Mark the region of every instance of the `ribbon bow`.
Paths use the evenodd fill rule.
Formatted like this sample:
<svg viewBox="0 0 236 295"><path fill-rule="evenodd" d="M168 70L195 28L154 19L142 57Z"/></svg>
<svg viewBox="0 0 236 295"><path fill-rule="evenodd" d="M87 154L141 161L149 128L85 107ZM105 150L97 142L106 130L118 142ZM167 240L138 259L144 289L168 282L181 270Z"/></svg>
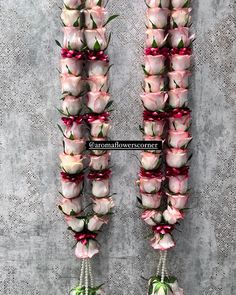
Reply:
<svg viewBox="0 0 236 295"><path fill-rule="evenodd" d="M76 233L74 236L77 241L80 242L84 245L86 245L88 243L89 239L96 239L97 235L97 234L90 232L85 233L81 232L82 233Z"/></svg>
<svg viewBox="0 0 236 295"><path fill-rule="evenodd" d="M165 235L163 234L167 234L171 233L174 229L174 226L172 225L156 225L158 226L153 226L153 228L152 228L155 233L161 234Z"/></svg>
<svg viewBox="0 0 236 295"><path fill-rule="evenodd" d="M63 117L61 118L63 122L67 127L70 127L74 124L72 123L82 124L83 118L83 116L71 116L69 117Z"/></svg>

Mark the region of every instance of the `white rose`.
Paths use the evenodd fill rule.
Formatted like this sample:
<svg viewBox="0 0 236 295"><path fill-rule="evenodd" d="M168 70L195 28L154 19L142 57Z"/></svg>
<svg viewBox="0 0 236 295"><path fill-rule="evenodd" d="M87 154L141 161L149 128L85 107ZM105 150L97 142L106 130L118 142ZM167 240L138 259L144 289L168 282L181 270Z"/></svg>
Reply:
<svg viewBox="0 0 236 295"><path fill-rule="evenodd" d="M107 197L109 194L109 179L104 179L106 180L93 180L92 183L92 193L95 197L100 198Z"/></svg>

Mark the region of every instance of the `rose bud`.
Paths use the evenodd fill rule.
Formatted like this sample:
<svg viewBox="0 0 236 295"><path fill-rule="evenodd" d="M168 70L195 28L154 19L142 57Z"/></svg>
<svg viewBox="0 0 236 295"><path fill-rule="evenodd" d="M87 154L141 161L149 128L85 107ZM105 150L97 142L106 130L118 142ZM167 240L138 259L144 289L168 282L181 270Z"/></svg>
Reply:
<svg viewBox="0 0 236 295"><path fill-rule="evenodd" d="M189 69L191 65L191 55L183 55L173 54L175 55L171 55L170 59L171 63L171 68L172 66L173 71L184 71Z"/></svg>
<svg viewBox="0 0 236 295"><path fill-rule="evenodd" d="M163 91L164 87L164 78L165 77L157 75L159 76L151 76L145 77L144 82L145 83L144 88L146 93L156 93L162 91Z"/></svg>
<svg viewBox="0 0 236 295"><path fill-rule="evenodd" d="M154 56L150 55L145 55L145 69L144 67L145 73L147 73L149 75L158 75L163 73L165 68L165 61L166 59L164 55L158 55Z"/></svg>
<svg viewBox="0 0 236 295"><path fill-rule="evenodd" d="M61 77L62 93L64 94L66 93L71 95L72 96L79 96L83 89L84 82L80 76L77 77L72 75L66 74L62 74Z"/></svg>
<svg viewBox="0 0 236 295"><path fill-rule="evenodd" d="M186 165L188 161L188 152L187 150L179 149L168 149L167 152L166 157L166 161L168 165L169 166L175 168L180 168Z"/></svg>
<svg viewBox="0 0 236 295"><path fill-rule="evenodd" d="M180 175L176 176L170 176L168 177L169 181L168 183L169 189L172 192L176 194L185 194L187 192L188 188L188 181L189 177L186 175Z"/></svg>
<svg viewBox="0 0 236 295"><path fill-rule="evenodd" d="M103 170L108 169L109 165L110 153L105 153L105 154L98 156L94 155L90 155L90 162L89 167L94 170L96 171L100 171Z"/></svg>
<svg viewBox="0 0 236 295"><path fill-rule="evenodd" d="M172 7L175 9L177 9L185 7L187 3L188 4L190 1L188 0L171 0Z"/></svg>
<svg viewBox="0 0 236 295"><path fill-rule="evenodd" d="M97 242L95 240L89 239L86 244L82 243L83 242L78 242L76 246L75 253L76 257L80 259L86 259L91 258L97 254L99 253L99 246Z"/></svg>
<svg viewBox="0 0 236 295"><path fill-rule="evenodd" d="M65 198L70 199L72 199L80 196L81 193L83 188L83 179L84 179L83 175L78 176L73 178L64 176L65 173L62 173L61 179L62 189L62 194Z"/></svg>
<svg viewBox="0 0 236 295"><path fill-rule="evenodd" d="M70 228L74 231L76 232L80 232L84 230L85 220L80 218L70 216L66 216L65 219L66 222L69 228Z"/></svg>
<svg viewBox="0 0 236 295"><path fill-rule="evenodd" d="M165 121L164 120L150 121L144 120L144 131L145 135L154 137L155 136L159 136L159 137L163 134L165 123Z"/></svg>
<svg viewBox="0 0 236 295"><path fill-rule="evenodd" d="M142 152L141 155L141 161L142 167L146 170L154 170L158 168L160 163L161 158L161 154L159 153L146 152Z"/></svg>
<svg viewBox="0 0 236 295"><path fill-rule="evenodd" d="M103 8L104 4L104 0L85 0L85 4L84 2L85 8L93 8L95 6L102 6Z"/></svg>
<svg viewBox="0 0 236 295"><path fill-rule="evenodd" d="M110 129L111 129L111 125L100 120L95 120L94 122L90 123L91 127L91 128L90 132L93 137L103 137L101 138L107 137L108 134Z"/></svg>
<svg viewBox="0 0 236 295"><path fill-rule="evenodd" d="M110 99L110 95L108 93L104 92L88 92L87 95L87 106L92 112L100 114L101 113L103 113Z"/></svg>
<svg viewBox="0 0 236 295"><path fill-rule="evenodd" d="M108 196L110 191L109 184L109 179L105 179L101 180L93 180L92 183L92 194L97 198L103 198Z"/></svg>
<svg viewBox="0 0 236 295"><path fill-rule="evenodd" d="M106 36L106 28L97 28L99 29L89 30L85 30L84 34L85 36L86 43L88 47L90 50L101 51L106 49L108 45L107 39Z"/></svg>
<svg viewBox="0 0 236 295"><path fill-rule="evenodd" d="M60 209L64 214L73 216L77 215L81 212L82 208L81 206L81 202L80 198L73 199L69 199L63 198L60 203L59 206Z"/></svg>
<svg viewBox="0 0 236 295"><path fill-rule="evenodd" d="M164 109L166 105L166 103L168 99L168 94L165 92L158 92L156 93L147 93L141 96L142 101L145 108L150 111L159 111Z"/></svg>
<svg viewBox="0 0 236 295"><path fill-rule="evenodd" d="M62 170L69 174L76 174L80 173L83 169L84 168L83 161L84 158L80 155L71 156L64 153L62 153L61 155L60 153L61 166Z"/></svg>
<svg viewBox="0 0 236 295"><path fill-rule="evenodd" d="M156 250L160 250L162 251L170 249L174 247L175 247L175 242L173 240L172 236L169 234L165 234L164 236L160 234L155 234L155 235L150 241L152 247ZM164 293L162 294L164 295Z"/></svg>
<svg viewBox="0 0 236 295"><path fill-rule="evenodd" d="M162 176L153 178L144 177L140 177L140 180L136 182L138 183L140 187L140 191L144 193L152 194L157 192L160 191L161 187L162 180L163 180Z"/></svg>
<svg viewBox="0 0 236 295"><path fill-rule="evenodd" d="M88 61L88 76L106 76L107 73L109 69L109 63L105 61L100 61L94 60L96 61Z"/></svg>
<svg viewBox="0 0 236 295"><path fill-rule="evenodd" d="M73 9L77 9L82 3L82 1L80 0L64 0L64 3L67 8Z"/></svg>
<svg viewBox="0 0 236 295"><path fill-rule="evenodd" d="M141 199L143 207L150 209L156 209L160 207L161 203L162 193L160 192L158 192L153 194L141 193Z"/></svg>
<svg viewBox="0 0 236 295"><path fill-rule="evenodd" d="M176 108L187 107L188 103L188 95L189 91L186 89L181 88L177 88L177 89L170 90L168 93L169 97L169 104L172 108Z"/></svg>
<svg viewBox="0 0 236 295"><path fill-rule="evenodd" d="M83 138L83 126L84 128L82 121L80 122L74 121L70 124L72 125L66 125L66 128L64 132L65 137L70 138L76 139L80 139Z"/></svg>
<svg viewBox="0 0 236 295"><path fill-rule="evenodd" d="M168 145L171 147L175 148L179 148L186 149L188 145L192 139L189 132L181 131L177 131L169 130L168 141Z"/></svg>
<svg viewBox="0 0 236 295"><path fill-rule="evenodd" d="M190 8L182 8L184 9L180 9L174 10L172 11L170 23L172 28L181 27L187 27L191 25L191 19L190 12L193 10Z"/></svg>
<svg viewBox="0 0 236 295"><path fill-rule="evenodd" d="M180 117L174 117L174 116L169 118L170 128L172 130L181 131L185 131L189 129L191 124L191 118L190 114L187 114Z"/></svg>
<svg viewBox="0 0 236 295"><path fill-rule="evenodd" d="M145 210L142 214L141 218L149 225L152 226L154 226L162 221L162 212L161 212L154 210Z"/></svg>
<svg viewBox="0 0 236 295"><path fill-rule="evenodd" d="M77 27L79 26L80 12L79 10L72 10L64 8L62 10L61 19L65 27Z"/></svg>
<svg viewBox="0 0 236 295"><path fill-rule="evenodd" d="M95 6L90 9L88 9L84 10L85 22L85 27L88 29L102 28L105 23L105 21L107 13L106 9L102 7L98 6Z"/></svg>
<svg viewBox="0 0 236 295"><path fill-rule="evenodd" d="M75 116L79 114L82 108L82 97L67 96L63 99L62 106L62 110L64 114L68 115Z"/></svg>
<svg viewBox="0 0 236 295"><path fill-rule="evenodd" d="M194 39L195 37L195 35L191 35L190 37L190 29L186 27L181 27L179 28L173 29L169 31L170 37L170 43L173 48L180 48L189 47Z"/></svg>
<svg viewBox="0 0 236 295"><path fill-rule="evenodd" d="M71 74L75 76L80 76L83 69L83 61L79 60L75 58L62 58L61 61L61 73L64 74Z"/></svg>
<svg viewBox="0 0 236 295"><path fill-rule="evenodd" d="M171 194L167 193L168 197L168 204L169 204L173 207L180 210L184 209L186 207L189 197L188 195L176 194Z"/></svg>
<svg viewBox="0 0 236 295"><path fill-rule="evenodd" d="M91 92L107 92L109 88L108 83L108 77L106 76L90 76L87 80L87 82L89 86Z"/></svg>
<svg viewBox="0 0 236 295"><path fill-rule="evenodd" d="M98 155L102 155L107 151L105 150L92 150L92 153L95 155L100 156ZM106 141L107 139L108 138L103 138L99 137L101 138L93 137L90 139L93 141Z"/></svg>
<svg viewBox="0 0 236 295"><path fill-rule="evenodd" d="M96 214L101 215L107 215L114 206L114 204L112 198L93 198L93 210Z"/></svg>
<svg viewBox="0 0 236 295"><path fill-rule="evenodd" d="M149 8L147 11L147 22L146 24L148 28L153 29L162 29L166 27L168 23L168 19L170 12L168 9L164 8L160 8L156 7L157 8Z"/></svg>
<svg viewBox="0 0 236 295"><path fill-rule="evenodd" d="M191 76L191 72L189 71L173 71L168 73L169 81L169 86L172 91L172 89L181 88L188 88L189 86L189 77Z"/></svg>
<svg viewBox="0 0 236 295"><path fill-rule="evenodd" d="M85 139L79 139L75 140L75 139L72 140L65 137L64 138L64 148L65 154L70 155L77 155L81 154L85 151L86 141Z"/></svg>
<svg viewBox="0 0 236 295"><path fill-rule="evenodd" d="M183 289L182 289L179 287L177 279L175 279L175 280L168 283L171 289L175 295L184 295Z"/></svg>
<svg viewBox="0 0 236 295"><path fill-rule="evenodd" d="M78 51L82 49L84 45L84 42L83 31L76 27L64 27L64 47L73 50L78 50Z"/></svg>
<svg viewBox="0 0 236 295"><path fill-rule="evenodd" d="M88 230L93 232L94 231L99 231L103 224L107 224L108 222L108 218L107 216L99 217L96 215L94 215L90 217L89 220L87 227L88 227Z"/></svg>
<svg viewBox="0 0 236 295"><path fill-rule="evenodd" d="M175 224L180 220L184 218L184 215L177 209L173 207L168 206L168 208L163 212L163 216L166 222L167 222L172 225Z"/></svg>
<svg viewBox="0 0 236 295"><path fill-rule="evenodd" d="M164 8L169 8L170 4L170 0L145 0L146 3L149 8L153 8L157 7Z"/></svg>
<svg viewBox="0 0 236 295"><path fill-rule="evenodd" d="M166 39L167 41L168 34L165 33L165 30L161 29L147 29L146 34L147 34L146 45L147 48L152 48L156 47L160 48L164 46L166 43Z"/></svg>

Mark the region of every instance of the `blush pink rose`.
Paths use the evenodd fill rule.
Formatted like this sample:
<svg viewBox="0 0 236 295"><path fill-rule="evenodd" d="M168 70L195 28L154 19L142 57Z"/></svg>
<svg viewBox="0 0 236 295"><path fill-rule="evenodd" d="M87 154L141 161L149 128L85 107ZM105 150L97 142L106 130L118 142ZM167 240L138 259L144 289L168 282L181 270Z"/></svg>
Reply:
<svg viewBox="0 0 236 295"><path fill-rule="evenodd" d="M106 36L106 28L97 28L99 29L89 30L85 30L84 34L85 36L86 43L89 49L92 50L98 50L96 51L104 50L107 48L108 44Z"/></svg>
<svg viewBox="0 0 236 295"><path fill-rule="evenodd" d="M168 165L169 166L175 168L180 168L186 165L188 161L188 151L186 150L181 149L177 149L171 148L173 149L168 149L166 155L166 161Z"/></svg>
<svg viewBox="0 0 236 295"><path fill-rule="evenodd" d="M109 88L108 81L108 77L106 76L90 76L87 80L88 85L89 85L91 93L92 92L107 92Z"/></svg>
<svg viewBox="0 0 236 295"><path fill-rule="evenodd" d="M146 121L145 119L144 124L144 131L145 135L150 136L159 136L159 137L163 134L165 123L165 121L164 120L154 121Z"/></svg>
<svg viewBox="0 0 236 295"><path fill-rule="evenodd" d="M168 73L169 81L169 85L170 89L183 88L188 88L189 86L189 77L191 76L191 72L189 71L173 71Z"/></svg>
<svg viewBox="0 0 236 295"><path fill-rule="evenodd" d="M147 21L146 26L150 29L162 29L166 27L168 23L168 19L170 12L168 9L164 8L154 7L156 8L149 8L147 11Z"/></svg>
<svg viewBox="0 0 236 295"><path fill-rule="evenodd" d="M92 150L92 152L93 154L98 156L102 155L107 151L105 150ZM92 137L91 140L94 141L101 141L99 142L105 141L108 139L104 137L105 138L99 137L100 138L96 137Z"/></svg>
<svg viewBox="0 0 236 295"><path fill-rule="evenodd" d="M155 235L150 241L151 246L156 250L158 250L162 251L170 249L174 247L175 247L175 243L171 235L170 234L166 234L163 236L159 234L155 234Z"/></svg>
<svg viewBox="0 0 236 295"><path fill-rule="evenodd" d="M65 137L64 138L64 148L65 154L70 155L77 155L81 154L85 151L86 141L85 139L74 139L72 140Z"/></svg>
<svg viewBox="0 0 236 295"><path fill-rule="evenodd" d="M67 215L72 215L70 216L78 215L81 211L82 209L81 202L80 198L70 199L63 198L60 203L59 206L63 213Z"/></svg>
<svg viewBox="0 0 236 295"><path fill-rule="evenodd" d="M94 240L90 239L85 246L82 242L78 242L75 249L75 254L77 258L82 259L86 259L90 258L90 259L95 256L95 255L99 253L99 247L98 243Z"/></svg>
<svg viewBox="0 0 236 295"><path fill-rule="evenodd" d="M161 155L160 153L144 152L142 152L141 155L141 161L142 167L146 170L153 170L157 169L160 163Z"/></svg>
<svg viewBox="0 0 236 295"><path fill-rule="evenodd" d="M162 221L162 212L154 210L146 210L142 213L141 217L145 223L146 223L151 226L154 226Z"/></svg>
<svg viewBox="0 0 236 295"><path fill-rule="evenodd" d="M169 97L169 105L173 108L178 108L187 107L188 105L188 97L189 91L186 89L181 88L177 88L172 90L171 89L168 93Z"/></svg>
<svg viewBox="0 0 236 295"><path fill-rule="evenodd" d="M77 182L72 182L68 180L64 180L62 177L61 181L62 187L62 194L65 198L70 199L72 199L80 196L81 193L83 188L83 181Z"/></svg>
<svg viewBox="0 0 236 295"><path fill-rule="evenodd" d="M74 50L78 50L78 51L82 49L84 45L84 35L83 31L76 27L64 27L64 41L63 43L65 48L71 49Z"/></svg>
<svg viewBox="0 0 236 295"><path fill-rule="evenodd" d="M111 128L111 127L110 123L106 123L98 119L99 120L96 120L91 123L90 124L91 127L90 132L93 137L107 137L108 134Z"/></svg>
<svg viewBox="0 0 236 295"><path fill-rule="evenodd" d="M155 75L157 76L149 76L144 78L144 88L146 93L156 93L164 90L164 77L159 75Z"/></svg>
<svg viewBox="0 0 236 295"><path fill-rule="evenodd" d="M101 28L105 24L106 14L107 16L107 11L105 8L97 6L95 6L90 9L86 9L84 10L85 22L85 27L88 29Z"/></svg>
<svg viewBox="0 0 236 295"><path fill-rule="evenodd" d="M160 7L165 8L169 8L170 4L170 0L145 0L146 3L149 8L159 7L162 8Z"/></svg>
<svg viewBox="0 0 236 295"><path fill-rule="evenodd" d="M79 60L75 58L62 58L61 61L61 73L64 74L71 74L75 76L77 76L81 75L83 68L83 61Z"/></svg>
<svg viewBox="0 0 236 295"><path fill-rule="evenodd" d="M183 8L186 4L187 0L171 0L172 7L176 9Z"/></svg>
<svg viewBox="0 0 236 295"><path fill-rule="evenodd" d="M64 133L67 138L71 138L69 137L76 139L74 140L83 138L84 135L83 124L75 122L72 122L74 123L70 126L66 126L65 132Z"/></svg>
<svg viewBox="0 0 236 295"><path fill-rule="evenodd" d="M70 227L73 231L77 232L80 232L84 230L85 220L83 219L71 216L65 216L65 220L69 228Z"/></svg>
<svg viewBox="0 0 236 295"><path fill-rule="evenodd" d="M171 47L176 48L189 47L194 39L195 37L195 35L190 35L190 29L186 27L178 27L180 28L173 29L169 31L170 37L170 41Z"/></svg>
<svg viewBox="0 0 236 295"><path fill-rule="evenodd" d="M108 219L109 220L107 216L100 217L96 215L94 215L90 217L87 225L89 231L93 232L95 231L99 231L103 225L108 223Z"/></svg>
<svg viewBox="0 0 236 295"><path fill-rule="evenodd" d="M108 196L110 191L109 182L110 182L109 179L104 179L106 180L93 180L92 183L92 194L97 198L103 198Z"/></svg>
<svg viewBox="0 0 236 295"><path fill-rule="evenodd" d="M113 202L112 198L93 198L93 210L96 214L101 215L107 215L111 210L114 206L114 202Z"/></svg>
<svg viewBox="0 0 236 295"><path fill-rule="evenodd" d="M179 148L186 149L188 145L192 139L189 132L183 131L177 131L169 130L168 139L168 145L173 148Z"/></svg>
<svg viewBox="0 0 236 295"><path fill-rule="evenodd" d="M98 156L94 155L90 155L90 165L89 163L90 168L96 171L101 171L107 169L109 166L110 153L105 153L105 154Z"/></svg>
<svg viewBox="0 0 236 295"><path fill-rule="evenodd" d="M99 114L104 112L107 105L110 99L110 95L108 93L104 92L99 92L100 91L96 92L88 92L87 95L87 106L92 112L97 113Z"/></svg>
<svg viewBox="0 0 236 295"><path fill-rule="evenodd" d="M88 76L106 76L107 73L109 69L109 63L105 61L101 61L97 60L99 61L89 61L87 62L88 72Z"/></svg>
<svg viewBox="0 0 236 295"><path fill-rule="evenodd" d="M84 158L80 155L76 155L74 156L68 155L64 153L62 153L61 155L60 153L61 167L63 170L64 171L70 174L75 174L79 173L83 170L84 166L83 162Z"/></svg>
<svg viewBox="0 0 236 295"><path fill-rule="evenodd" d="M162 138L159 136L154 136L146 135L143 137L144 141L162 141L163 142ZM152 151L154 150L150 151L150 152L154 152Z"/></svg>
<svg viewBox="0 0 236 295"><path fill-rule="evenodd" d="M167 222L172 225L176 224L178 221L184 218L183 214L180 211L180 210L173 207L168 206L168 208L163 212L163 216L166 222Z"/></svg>
<svg viewBox="0 0 236 295"><path fill-rule="evenodd" d="M189 27L191 24L191 18L190 14L192 10L191 8L184 8L182 9L177 9L172 11L171 16L171 21L170 19L171 26L172 28L181 27Z"/></svg>
<svg viewBox="0 0 236 295"><path fill-rule="evenodd" d="M141 95L141 98L144 106L147 110L152 111L159 111L164 109L166 105L168 98L168 94L165 92L159 92L155 93L146 93L143 95Z"/></svg>
<svg viewBox="0 0 236 295"><path fill-rule="evenodd" d="M140 187L140 191L144 193L147 193L152 194L157 192L160 191L163 178L161 177L157 178L159 177L153 178L141 177L138 183Z"/></svg>
<svg viewBox="0 0 236 295"><path fill-rule="evenodd" d="M168 34L166 34L166 31L162 29L147 29L146 34L147 35L146 42L146 47L148 48L152 48L156 46L160 48L164 46L166 43L168 36Z"/></svg>
<svg viewBox="0 0 236 295"><path fill-rule="evenodd" d="M64 4L67 5L65 6L71 9L77 9L82 3L82 1L80 0L64 0Z"/></svg>
<svg viewBox="0 0 236 295"><path fill-rule="evenodd" d="M63 99L62 106L62 110L64 114L69 115L75 116L79 114L82 108L82 97L76 97L68 95Z"/></svg>
<svg viewBox="0 0 236 295"><path fill-rule="evenodd" d="M185 208L189 199L189 196L188 195L176 194L171 194L167 193L168 199L168 203L173 207L177 209L181 210Z"/></svg>
<svg viewBox="0 0 236 295"><path fill-rule="evenodd" d="M189 177L186 175L179 175L177 176L172 176L168 177L168 182L169 190L174 193L177 194L185 194L187 192L188 188L188 181Z"/></svg>
<svg viewBox="0 0 236 295"><path fill-rule="evenodd" d="M171 60L171 66L174 72L175 71L184 71L189 69L191 65L191 55L183 55L173 54L175 55L171 55L170 62Z"/></svg>
<svg viewBox="0 0 236 295"><path fill-rule="evenodd" d="M62 92L63 94L67 94L73 96L79 96L83 90L84 83L81 77L79 75L78 77L68 74L62 74L61 77Z"/></svg>
<svg viewBox="0 0 236 295"><path fill-rule="evenodd" d="M153 55L145 55L145 72L149 75L158 75L163 73L165 68L165 60L166 60L165 56L161 55L151 56Z"/></svg>
<svg viewBox="0 0 236 295"><path fill-rule="evenodd" d="M141 191L141 199L143 207L147 208L148 209L155 209L159 208L161 204L161 200L162 196L161 192L158 192L153 194L143 193Z"/></svg>
<svg viewBox="0 0 236 295"><path fill-rule="evenodd" d="M63 23L66 27L75 27L79 26L76 24L79 23L80 15L80 11L78 10L71 10L64 8L63 7L61 15L61 19Z"/></svg>
<svg viewBox="0 0 236 295"><path fill-rule="evenodd" d="M85 8L92 8L96 6L98 6L98 4L103 7L105 5L104 0L85 0Z"/></svg>
<svg viewBox="0 0 236 295"><path fill-rule="evenodd" d="M185 131L189 129L191 124L191 115L189 114L187 115L185 115L180 118L176 118L172 117L169 118L169 126L171 130L181 131Z"/></svg>

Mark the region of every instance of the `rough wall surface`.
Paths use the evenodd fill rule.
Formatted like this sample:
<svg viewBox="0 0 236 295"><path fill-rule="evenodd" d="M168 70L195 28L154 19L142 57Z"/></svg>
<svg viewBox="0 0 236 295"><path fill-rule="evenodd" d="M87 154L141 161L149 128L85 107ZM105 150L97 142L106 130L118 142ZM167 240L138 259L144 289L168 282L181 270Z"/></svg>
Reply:
<svg viewBox="0 0 236 295"><path fill-rule="evenodd" d="M1 148L0 245L0 294L11 295L42 295L65 294L78 280L79 264L74 257L71 247L74 242L67 231L61 215L56 208L58 180L58 164L57 154L61 149L59 132L55 124L60 120L55 108L59 106L60 88L57 70L59 52L53 39L61 39L59 16L61 0L0 1L0 12L1 40L0 44L1 72L0 88L1 92ZM204 0L194 1L194 26L197 36L195 44L195 72L192 79L193 134L195 139L193 143L192 178L192 199L187 217L180 227L181 233L176 231L177 247L171 253L169 261L173 274L178 275L187 295L234 295L236 290L235 269L236 264L235 241L236 204L235 200L236 180L235 174L236 132L236 5L234 0ZM114 152L113 157L115 168L113 183L113 191L117 192L115 213L111 223L100 237L103 246L101 255L95 259L99 282L106 282L108 295L145 295L145 283L139 276L149 277L154 269L157 258L144 239L148 229L138 218L139 213L136 207L136 189L134 185L138 164L133 152ZM110 49L111 61L115 64L111 72L112 85L111 90L115 103L112 137L118 139L141 139L138 126L141 122L141 108L139 104L140 82L143 74L140 67L145 34L143 1L110 0L109 10L122 16L112 24L113 37Z"/></svg>

